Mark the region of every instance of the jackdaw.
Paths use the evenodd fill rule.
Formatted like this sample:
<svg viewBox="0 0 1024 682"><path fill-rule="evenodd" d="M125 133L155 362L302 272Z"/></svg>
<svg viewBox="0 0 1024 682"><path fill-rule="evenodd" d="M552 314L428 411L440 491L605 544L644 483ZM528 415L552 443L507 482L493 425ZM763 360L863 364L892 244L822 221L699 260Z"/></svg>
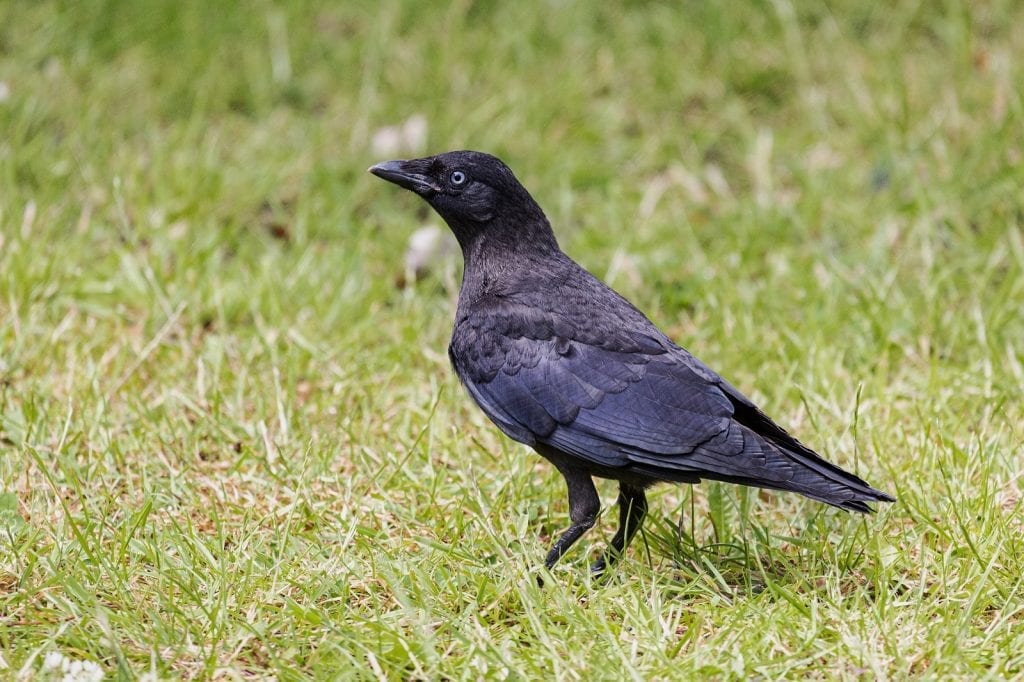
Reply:
<svg viewBox="0 0 1024 682"><path fill-rule="evenodd" d="M509 437L531 447L558 468L567 483L571 525L550 548L545 563L549 569L595 522L601 507L592 476L617 480L620 525L603 557L591 569L597 574L622 554L648 511L644 489L660 481L695 483L707 479L792 492L850 511L870 513L869 501L893 502L894 498L819 456L780 427L742 393L658 329L641 311L567 256L559 247L545 213L502 161L482 152L454 151L427 158L389 161L371 167L369 172L420 195L447 222L462 249L465 265L449 352L456 373L480 408Z"/></svg>

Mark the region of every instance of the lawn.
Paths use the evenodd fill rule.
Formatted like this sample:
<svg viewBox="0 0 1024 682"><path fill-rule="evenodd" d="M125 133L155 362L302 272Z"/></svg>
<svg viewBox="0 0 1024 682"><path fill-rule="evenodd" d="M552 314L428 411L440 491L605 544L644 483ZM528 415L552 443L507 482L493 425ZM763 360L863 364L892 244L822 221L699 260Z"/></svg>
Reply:
<svg viewBox="0 0 1024 682"><path fill-rule="evenodd" d="M1024 4L1012 2L620 2L220 2L140 0L0 3L0 679L60 679L63 665L122 679L318 679L1021 678L1024 672ZM365 173L371 163L459 148L489 150L505 159L546 210L563 247L810 445L900 499L860 518L799 497L715 484L655 488L644 534L603 584L586 570L617 525L614 483L599 484L606 513L538 588L544 550L569 521L564 485L557 471L490 425L459 386L446 357L461 258L442 250L418 280L404 266L410 234L439 220L417 199Z"/></svg>

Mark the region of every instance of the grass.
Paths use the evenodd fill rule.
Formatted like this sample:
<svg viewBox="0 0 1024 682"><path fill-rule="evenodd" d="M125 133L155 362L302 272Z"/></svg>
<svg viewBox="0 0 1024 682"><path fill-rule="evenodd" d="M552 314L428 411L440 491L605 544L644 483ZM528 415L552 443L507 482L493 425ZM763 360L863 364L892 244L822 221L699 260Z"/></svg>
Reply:
<svg viewBox="0 0 1024 682"><path fill-rule="evenodd" d="M1024 71L1024 8L1013 2L795 5L789 2L679 3L470 2L222 3L98 0L0 4L0 678L41 678L47 653L98 663L111 678L661 679L666 678L1003 678L1024 676L1024 406ZM364 172L382 158L464 147L490 150L506 159L548 212L564 247L806 441L900 499L871 518L855 518L800 498L716 485L656 488L646 530L606 586L592 583L585 568L614 529L613 507L538 590L534 576L548 543L567 523L567 503L558 473L488 424L458 385L444 356L453 308L453 256L412 286L397 288L407 237L431 216L419 202ZM417 114L427 118L427 139L388 154L373 148L374 132ZM609 508L615 485L601 484Z"/></svg>

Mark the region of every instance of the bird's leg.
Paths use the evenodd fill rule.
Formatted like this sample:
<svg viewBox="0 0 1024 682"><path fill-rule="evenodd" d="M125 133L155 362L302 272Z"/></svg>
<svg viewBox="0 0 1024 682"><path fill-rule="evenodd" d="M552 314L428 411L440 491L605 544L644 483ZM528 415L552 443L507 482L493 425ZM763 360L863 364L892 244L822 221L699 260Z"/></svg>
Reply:
<svg viewBox="0 0 1024 682"><path fill-rule="evenodd" d="M621 482L618 499L620 521L620 525L605 554L594 563L591 570L594 575L599 575L603 573L606 567L611 565L617 561L641 525L647 511L647 500L643 489L632 487Z"/></svg>
<svg viewBox="0 0 1024 682"><path fill-rule="evenodd" d="M567 482L571 525L558 539L547 554L545 565L549 570L579 538L595 524L600 508L600 500L592 479L588 473L578 469L557 467Z"/></svg>

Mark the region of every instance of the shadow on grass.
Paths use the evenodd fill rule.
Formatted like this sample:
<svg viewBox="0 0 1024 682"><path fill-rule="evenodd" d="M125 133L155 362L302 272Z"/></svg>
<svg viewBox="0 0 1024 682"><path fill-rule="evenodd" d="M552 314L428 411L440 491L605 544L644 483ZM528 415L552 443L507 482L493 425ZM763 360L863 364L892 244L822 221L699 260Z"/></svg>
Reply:
<svg viewBox="0 0 1024 682"><path fill-rule="evenodd" d="M871 562L866 549L867 527L864 523L821 509L792 519L788 533L780 533L755 519L743 508L726 524L722 516L711 512L712 523L699 518L702 513L687 503L678 515L650 516L642 535L633 542L634 555L681 597L716 596L720 598L754 597L766 592L806 608L795 600L802 595L820 595L837 590L843 595L864 589L871 581L866 578L865 570ZM614 575L623 576L624 566L619 566Z"/></svg>

